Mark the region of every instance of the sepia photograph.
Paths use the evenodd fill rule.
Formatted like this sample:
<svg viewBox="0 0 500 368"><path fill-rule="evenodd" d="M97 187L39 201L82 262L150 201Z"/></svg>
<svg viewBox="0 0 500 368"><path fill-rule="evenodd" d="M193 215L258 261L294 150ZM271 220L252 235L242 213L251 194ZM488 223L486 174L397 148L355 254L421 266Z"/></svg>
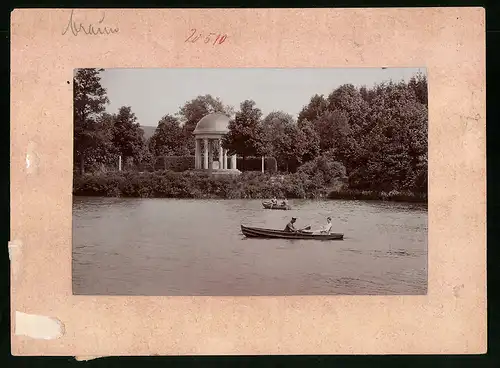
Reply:
<svg viewBox="0 0 500 368"><path fill-rule="evenodd" d="M74 295L221 296L354 295L427 295L428 285L428 93L426 68L365 68L167 68L85 68L73 70L73 173L72 286Z"/></svg>

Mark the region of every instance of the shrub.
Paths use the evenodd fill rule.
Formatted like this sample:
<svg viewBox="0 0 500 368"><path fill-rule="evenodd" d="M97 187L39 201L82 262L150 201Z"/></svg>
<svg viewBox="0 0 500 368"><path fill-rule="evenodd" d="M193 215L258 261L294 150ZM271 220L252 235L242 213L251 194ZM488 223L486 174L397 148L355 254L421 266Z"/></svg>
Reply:
<svg viewBox="0 0 500 368"><path fill-rule="evenodd" d="M155 170L167 170L177 172L181 172L194 169L195 165L195 156L161 156L156 158L156 161L154 167Z"/></svg>
<svg viewBox="0 0 500 368"><path fill-rule="evenodd" d="M305 174L309 177L326 185L338 185L339 182L345 182L347 179L346 170L343 164L334 160L334 159L327 155L322 155L306 163L299 167L298 172Z"/></svg>
<svg viewBox="0 0 500 368"><path fill-rule="evenodd" d="M322 176L317 173L310 176L303 170L293 174L274 176L268 173L254 172L244 172L238 176L215 176L211 177L195 172L176 172L169 170L139 173L133 172L119 172L74 175L73 190L74 195L102 196L189 198L226 198L230 199L245 198L269 198L274 196L280 198L310 198L351 199L370 199L420 202L428 200L426 195L410 192L400 192L395 190L388 192L363 191L341 188L331 190L331 186L326 185Z"/></svg>

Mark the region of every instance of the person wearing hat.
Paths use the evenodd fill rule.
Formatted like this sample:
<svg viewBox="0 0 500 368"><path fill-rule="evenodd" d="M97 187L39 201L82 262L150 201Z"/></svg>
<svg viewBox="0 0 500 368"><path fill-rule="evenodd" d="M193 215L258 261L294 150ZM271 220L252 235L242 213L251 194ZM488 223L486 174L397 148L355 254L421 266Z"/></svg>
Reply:
<svg viewBox="0 0 500 368"><path fill-rule="evenodd" d="M287 224L284 230L284 231L291 232L296 232L299 231L295 228L294 223L295 223L297 219L296 217L292 217L291 221Z"/></svg>
<svg viewBox="0 0 500 368"><path fill-rule="evenodd" d="M325 234L329 234L331 230L332 225L331 221L331 217L327 217L327 224L320 229L320 233Z"/></svg>

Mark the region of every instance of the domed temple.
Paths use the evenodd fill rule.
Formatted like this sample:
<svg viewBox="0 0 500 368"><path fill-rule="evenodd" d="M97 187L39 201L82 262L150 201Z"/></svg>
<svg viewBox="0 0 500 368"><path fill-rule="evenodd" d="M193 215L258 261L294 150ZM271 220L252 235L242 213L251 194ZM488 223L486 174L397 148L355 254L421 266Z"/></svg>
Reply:
<svg viewBox="0 0 500 368"><path fill-rule="evenodd" d="M240 173L236 166L236 155L232 155L228 162L227 150L222 147L222 138L228 133L228 129L230 118L224 114L218 113L213 113L205 116L198 122L193 133L195 137L195 170L207 170L216 173ZM214 167L213 152L213 147L217 147L218 156L217 167Z"/></svg>

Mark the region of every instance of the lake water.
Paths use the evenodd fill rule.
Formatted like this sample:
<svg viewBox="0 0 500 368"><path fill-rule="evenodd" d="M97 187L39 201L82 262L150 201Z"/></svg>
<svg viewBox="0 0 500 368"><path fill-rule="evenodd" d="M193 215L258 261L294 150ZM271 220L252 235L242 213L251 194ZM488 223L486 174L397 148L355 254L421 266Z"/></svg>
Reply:
<svg viewBox="0 0 500 368"><path fill-rule="evenodd" d="M346 294L354 295L427 294L427 207L422 205L381 202L333 200L327 201L291 200L292 211L264 210L260 200L194 200L75 197L73 207L73 294L112 295L233 295L313 295ZM241 234L240 224L282 229L293 215L298 217L297 227L312 225L313 229L322 225L328 215L332 217L332 232L344 232L344 241L291 240L281 239L248 239Z"/></svg>

